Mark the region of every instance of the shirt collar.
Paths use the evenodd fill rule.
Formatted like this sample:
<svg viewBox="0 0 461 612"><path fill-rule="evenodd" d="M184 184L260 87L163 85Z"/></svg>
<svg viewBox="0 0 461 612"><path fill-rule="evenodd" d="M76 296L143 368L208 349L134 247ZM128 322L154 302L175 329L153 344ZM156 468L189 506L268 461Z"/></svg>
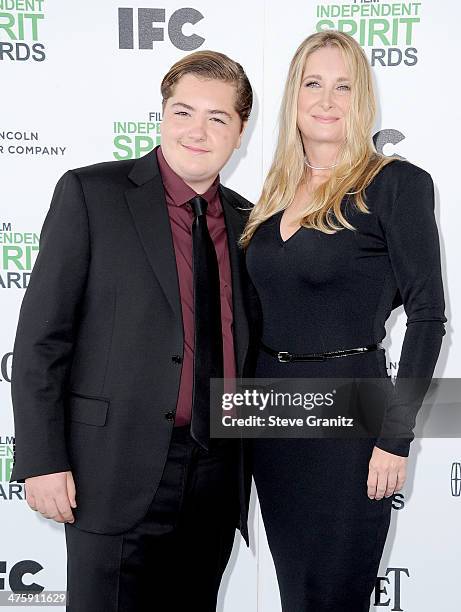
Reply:
<svg viewBox="0 0 461 612"><path fill-rule="evenodd" d="M185 204L194 197L198 195L190 186L186 184L182 178L174 172L167 162L162 152L161 145L157 150L157 159L166 195L173 205L180 206ZM221 211L216 208L216 197L220 182L219 173L212 184L205 193L199 195L208 201L207 213L209 213L213 216L217 216Z"/></svg>

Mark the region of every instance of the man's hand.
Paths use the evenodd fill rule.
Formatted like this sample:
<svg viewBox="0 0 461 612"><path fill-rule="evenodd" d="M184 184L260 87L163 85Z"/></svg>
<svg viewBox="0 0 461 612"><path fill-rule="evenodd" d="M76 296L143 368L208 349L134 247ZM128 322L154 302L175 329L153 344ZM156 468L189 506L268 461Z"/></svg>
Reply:
<svg viewBox="0 0 461 612"><path fill-rule="evenodd" d="M406 478L406 473L407 457L402 457L383 450L375 446L369 464L369 470L367 483L368 497L371 499L381 500L383 496L389 497L395 492L401 490Z"/></svg>
<svg viewBox="0 0 461 612"><path fill-rule="evenodd" d="M75 485L71 471L55 473L25 478L26 500L32 510L40 512L45 518L52 519L60 523L68 522L72 524L75 520L71 509L77 506L75 499Z"/></svg>

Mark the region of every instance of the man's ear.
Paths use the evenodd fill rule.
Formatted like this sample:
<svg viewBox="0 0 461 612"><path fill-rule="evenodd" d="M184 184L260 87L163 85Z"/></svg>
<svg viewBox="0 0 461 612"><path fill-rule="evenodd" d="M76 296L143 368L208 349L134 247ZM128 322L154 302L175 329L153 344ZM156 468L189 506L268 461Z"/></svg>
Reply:
<svg viewBox="0 0 461 612"><path fill-rule="evenodd" d="M236 149L240 148L243 135L247 125L248 121L244 121L243 123L242 121L241 129L237 142L235 148Z"/></svg>

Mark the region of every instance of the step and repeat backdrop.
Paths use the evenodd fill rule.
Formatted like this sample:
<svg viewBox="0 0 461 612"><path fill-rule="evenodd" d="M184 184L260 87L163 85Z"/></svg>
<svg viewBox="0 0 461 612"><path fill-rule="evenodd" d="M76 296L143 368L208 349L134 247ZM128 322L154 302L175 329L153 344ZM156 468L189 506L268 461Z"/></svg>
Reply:
<svg viewBox="0 0 461 612"><path fill-rule="evenodd" d="M0 333L0 593L14 589L65 590L66 553L63 528L32 513L26 504L23 485L9 482L12 465L14 434L10 389L13 344L19 309L39 247L39 234L56 181L67 169L107 160L122 160L141 156L160 143L161 105L159 83L170 65L185 54L198 49L220 50L243 64L255 90L255 104L242 147L222 173L222 182L254 201L258 196L274 150L279 105L289 62L300 41L316 30L339 29L353 35L364 48L373 68L380 106L374 133L377 148L386 155L397 154L430 171L436 185L436 213L440 231L448 323L436 376L458 378L461 359L461 343L455 341L461 298L459 229L461 222L461 200L458 183L461 89L458 71L458 27L461 17L461 5L455 0L408 2L376 0L339 0L335 2L308 0L235 0L231 2L164 0L0 0L0 162L1 180L0 259L1 324ZM416 439L412 445L405 489L394 496L391 526L373 597L371 610L419 612L459 610L461 479L461 444L458 438ZM238 535L220 592L219 611L281 612L276 580L255 493L251 505L251 547L247 549ZM386 344L389 374L396 375L406 319L402 308L390 316Z"/></svg>

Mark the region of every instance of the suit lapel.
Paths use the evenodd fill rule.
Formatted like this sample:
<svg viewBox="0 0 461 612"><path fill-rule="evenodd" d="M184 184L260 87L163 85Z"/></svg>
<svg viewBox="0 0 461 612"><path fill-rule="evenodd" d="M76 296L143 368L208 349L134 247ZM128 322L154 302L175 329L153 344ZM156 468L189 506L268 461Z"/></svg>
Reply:
<svg viewBox="0 0 461 612"><path fill-rule="evenodd" d="M171 227L169 219L164 190L157 162L155 150L136 161L129 175L130 180L137 186L126 191L125 195L141 242L146 253L149 262L174 313L178 320L182 320L178 278Z"/></svg>
<svg viewBox="0 0 461 612"><path fill-rule="evenodd" d="M136 186L126 191L125 196L138 234L149 262L171 308L178 320L182 322L182 316L178 278L173 241L164 190L157 161L155 149L135 162L128 177ZM249 337L249 328L247 315L244 280L246 276L246 269L244 252L237 244L243 230L246 218L236 210L233 197L221 186L219 191L225 219L231 268L233 305L234 334L237 374L241 376L248 349Z"/></svg>
<svg viewBox="0 0 461 612"><path fill-rule="evenodd" d="M236 210L231 197L221 186L219 191L225 219L231 268L232 286L233 313L234 333L234 340L236 359L237 375L241 377L248 349L249 337L249 330L246 307L244 280L246 276L246 268L244 252L238 245L238 241L245 225L245 218Z"/></svg>

